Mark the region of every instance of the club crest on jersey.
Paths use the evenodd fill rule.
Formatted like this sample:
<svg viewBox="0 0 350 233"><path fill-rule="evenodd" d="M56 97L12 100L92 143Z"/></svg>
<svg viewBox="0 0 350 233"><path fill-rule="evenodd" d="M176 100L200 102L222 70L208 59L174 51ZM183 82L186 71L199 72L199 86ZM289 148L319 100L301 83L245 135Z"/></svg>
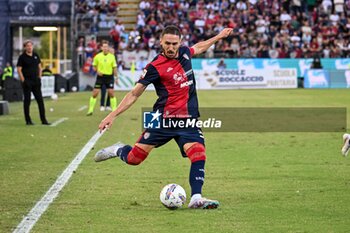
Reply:
<svg viewBox="0 0 350 233"><path fill-rule="evenodd" d="M146 140L150 137L150 133L149 132L145 132L143 136L145 140L146 138Z"/></svg>
<svg viewBox="0 0 350 233"><path fill-rule="evenodd" d="M175 85L177 85L179 83L184 81L184 76L179 72L178 72L173 75L174 82L175 80Z"/></svg>
<svg viewBox="0 0 350 233"><path fill-rule="evenodd" d="M187 54L184 54L183 57L188 60L189 60L189 58Z"/></svg>

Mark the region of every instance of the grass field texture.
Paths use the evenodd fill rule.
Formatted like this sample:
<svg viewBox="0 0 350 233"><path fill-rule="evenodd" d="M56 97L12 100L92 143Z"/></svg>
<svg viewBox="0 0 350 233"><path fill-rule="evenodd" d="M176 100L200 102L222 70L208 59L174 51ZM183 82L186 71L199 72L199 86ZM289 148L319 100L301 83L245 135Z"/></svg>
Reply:
<svg viewBox="0 0 350 233"><path fill-rule="evenodd" d="M135 105L116 120L112 128L102 136L55 200L33 228L32 232L212 232L350 232L350 158L343 158L340 152L342 132L332 133L206 133L207 159L205 184L203 188L204 196L219 200L221 205L218 210L192 210L185 207L174 212L164 208L159 201L159 194L163 186L169 183L179 183L190 194L188 180L190 161L182 158L174 141L153 151L144 163L136 167L126 165L118 159L99 163L92 161L95 151L119 141L133 145L141 133L141 107L152 107L156 97L154 92L145 92ZM65 117L69 119L55 127L41 126L36 102L32 102L31 115L36 126L25 126L21 103L10 103L10 115L0 116L0 193L0 232L11 232L34 205L46 192L81 149L96 132L99 123L108 112L102 112L96 107L94 115L90 117L85 116L86 111L77 110L87 104L90 93L60 94L58 100L45 100L49 122ZM198 92L200 107L347 107L349 117L350 105L350 92L346 90L298 90L248 90L202 91ZM126 92L116 92L119 101Z"/></svg>

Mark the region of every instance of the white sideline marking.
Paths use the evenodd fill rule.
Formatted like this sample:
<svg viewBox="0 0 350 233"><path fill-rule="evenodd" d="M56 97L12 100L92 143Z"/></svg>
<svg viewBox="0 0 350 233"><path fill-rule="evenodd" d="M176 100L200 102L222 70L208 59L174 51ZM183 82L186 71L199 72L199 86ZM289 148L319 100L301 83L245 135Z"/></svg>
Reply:
<svg viewBox="0 0 350 233"><path fill-rule="evenodd" d="M68 118L61 118L51 124L51 125L49 126L54 127L66 120L70 119Z"/></svg>
<svg viewBox="0 0 350 233"><path fill-rule="evenodd" d="M29 233L33 227L40 218L42 214L43 214L58 195L68 181L72 175L89 152L98 140L104 133L105 131L100 132L98 131L87 143L81 150L68 166L57 179L56 181L46 193L36 204L30 211L22 220L13 232L14 233Z"/></svg>
<svg viewBox="0 0 350 233"><path fill-rule="evenodd" d="M82 111L87 108L87 105L85 105L81 107L78 109L78 111Z"/></svg>

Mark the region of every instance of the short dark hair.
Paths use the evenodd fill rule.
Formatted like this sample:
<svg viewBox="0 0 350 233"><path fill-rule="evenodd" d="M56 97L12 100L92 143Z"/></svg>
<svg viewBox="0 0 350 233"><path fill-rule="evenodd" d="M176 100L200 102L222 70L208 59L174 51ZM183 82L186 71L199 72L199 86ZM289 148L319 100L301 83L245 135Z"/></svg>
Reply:
<svg viewBox="0 0 350 233"><path fill-rule="evenodd" d="M109 45L109 42L106 40L102 40L101 45L105 44Z"/></svg>
<svg viewBox="0 0 350 233"><path fill-rule="evenodd" d="M170 26L165 27L161 34L161 38L162 37L166 34L170 34L179 36L181 39L181 33L179 28L173 25L168 25Z"/></svg>

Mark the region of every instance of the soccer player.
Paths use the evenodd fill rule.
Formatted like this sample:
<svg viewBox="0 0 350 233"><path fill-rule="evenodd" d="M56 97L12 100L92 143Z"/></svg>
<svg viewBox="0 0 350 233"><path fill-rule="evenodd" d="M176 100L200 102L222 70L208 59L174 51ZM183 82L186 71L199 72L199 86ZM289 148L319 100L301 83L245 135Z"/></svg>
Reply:
<svg viewBox="0 0 350 233"><path fill-rule="evenodd" d="M104 85L107 87L108 95L110 98L110 103L112 110L116 110L117 102L116 97L114 97L114 75L118 80L117 73L117 67L116 60L114 54L110 54L109 45L107 41L102 41L102 51L95 56L93 60L93 69L97 72L97 76L94 88L92 94L90 98L89 107L88 111L87 116L92 116L97 99L98 95L102 86Z"/></svg>
<svg viewBox="0 0 350 233"><path fill-rule="evenodd" d="M212 45L221 39L229 36L233 29L229 28L225 28L217 35L205 41L199 42L190 48L181 45L181 34L179 29L174 26L167 26L163 31L160 38L160 43L162 47L162 52L154 58L152 62L146 66L143 74L138 82L133 89L123 99L116 110L110 113L106 118L102 120L99 126L100 131L111 127L115 118L132 106L145 90L148 85L152 83L155 87L158 99L154 105L153 111L156 112L153 116L155 119L161 115L165 118L184 119L191 119L199 117L197 96L196 92L194 75L191 62L191 57L204 52ZM191 199L189 204L189 208L213 209L219 207L219 202L202 197L202 187L204 183L204 169L206 158L206 153L204 143L204 136L199 128L194 127L192 128L174 128L146 129L133 147L119 143L103 149L97 152L95 156L95 161L98 162L117 157L126 163L132 165L137 165L144 161L153 148L161 146L165 144L172 139L175 139L183 156L189 158L191 162L189 181L191 188Z"/></svg>

